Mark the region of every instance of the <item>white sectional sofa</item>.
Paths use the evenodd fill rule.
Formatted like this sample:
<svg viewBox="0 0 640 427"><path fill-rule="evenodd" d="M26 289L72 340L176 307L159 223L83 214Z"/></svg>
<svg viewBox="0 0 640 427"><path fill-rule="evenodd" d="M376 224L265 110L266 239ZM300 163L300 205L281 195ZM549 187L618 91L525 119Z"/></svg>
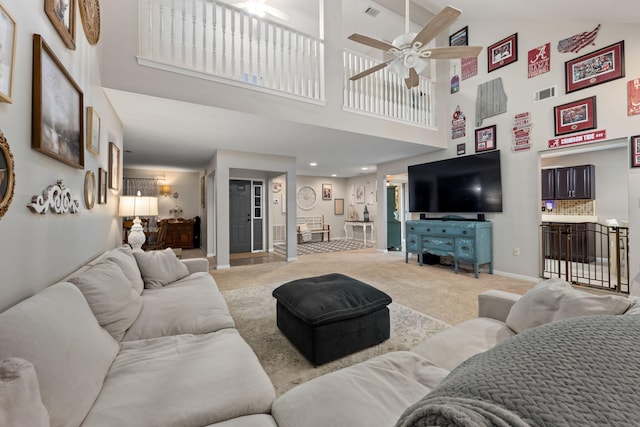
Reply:
<svg viewBox="0 0 640 427"><path fill-rule="evenodd" d="M596 295L573 289L568 283L557 280L544 281L523 296L493 290L479 295L479 317L459 324L424 341L413 350L388 353L301 384L276 399L274 389L253 351L237 332L226 304L209 272L206 259L179 261L170 250L140 253L121 247L108 252L62 280L0 314L0 426L106 426L327 427L404 426L434 425L428 413L434 407L448 413L461 413L473 422L449 424L477 426L476 411L455 402L430 399L466 376L474 361L493 356L499 359L483 364L500 372L505 349L520 345L550 325L562 326L573 318L592 319L640 314L640 307L633 299L615 295ZM640 340L640 316L634 316L625 333L633 343ZM542 356L561 361L564 352L562 340ZM640 380L621 368L622 376L609 375L633 388ZM479 383L498 381L501 375L492 373ZM560 335L570 336L573 327L581 326L568 323ZM598 408L599 424L608 413ZM534 367L536 374L547 369L548 364ZM640 359L640 353L630 355L624 361ZM616 412L626 415L624 410L638 405L626 405ZM585 347L611 353L591 345ZM630 397L640 398L640 390ZM561 403L570 409L571 401ZM505 425L531 425L525 422ZM586 422L579 425L604 425ZM555 425L573 425L558 421Z"/></svg>
<svg viewBox="0 0 640 427"><path fill-rule="evenodd" d="M0 426L173 426L178 427L215 425L274 426L269 413L275 395L274 388L252 350L237 332L225 302L208 270L207 259L179 261L171 250L134 253L126 246L109 251L64 279L0 314L0 359L16 362L25 375L0 387ZM14 402L2 399L22 394L31 400L27 414ZM28 361L32 368L19 364L15 359Z"/></svg>

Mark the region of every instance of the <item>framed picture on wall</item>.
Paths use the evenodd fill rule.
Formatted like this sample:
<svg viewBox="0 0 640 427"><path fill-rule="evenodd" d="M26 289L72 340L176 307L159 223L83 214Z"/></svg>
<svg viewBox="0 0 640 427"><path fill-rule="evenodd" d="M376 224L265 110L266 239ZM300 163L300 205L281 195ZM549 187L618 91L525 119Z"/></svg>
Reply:
<svg viewBox="0 0 640 427"><path fill-rule="evenodd" d="M630 141L631 145L630 149L631 157L631 167L633 168L640 167L640 135L630 137Z"/></svg>
<svg viewBox="0 0 640 427"><path fill-rule="evenodd" d="M492 125L483 128L475 129L475 149L476 153L479 152L487 151L496 149L497 145L496 129L496 125Z"/></svg>
<svg viewBox="0 0 640 427"><path fill-rule="evenodd" d="M517 33L487 47L488 72L491 72L497 69L517 61Z"/></svg>
<svg viewBox="0 0 640 427"><path fill-rule="evenodd" d="M206 205L206 187L205 189L206 181L206 177L204 174L201 178L200 199L201 197L201 208L205 209Z"/></svg>
<svg viewBox="0 0 640 427"><path fill-rule="evenodd" d="M449 38L449 46L468 46L468 26L466 26L452 34Z"/></svg>
<svg viewBox="0 0 640 427"><path fill-rule="evenodd" d="M75 0L45 0L45 12L56 30L62 39L68 49L75 50L76 46L75 41Z"/></svg>
<svg viewBox="0 0 640 427"><path fill-rule="evenodd" d="M334 198L334 214L337 215L344 215L344 199L340 198L336 198L335 200Z"/></svg>
<svg viewBox="0 0 640 427"><path fill-rule="evenodd" d="M117 190L119 189L120 171L120 151L116 144L110 141L109 146L109 188Z"/></svg>
<svg viewBox="0 0 640 427"><path fill-rule="evenodd" d="M557 136L574 132L582 131L596 128L596 97L594 96L554 107L554 115L555 135Z"/></svg>
<svg viewBox="0 0 640 427"><path fill-rule="evenodd" d="M101 168L99 168L98 181L98 195L97 204L107 204L108 175L108 170Z"/></svg>
<svg viewBox="0 0 640 427"><path fill-rule="evenodd" d="M330 184L322 184L322 200L331 200L332 198L332 185Z"/></svg>
<svg viewBox="0 0 640 427"><path fill-rule="evenodd" d="M569 93L586 88L610 81L621 78L625 76L624 65L624 41L621 41L593 52L565 62L566 93Z"/></svg>
<svg viewBox="0 0 640 427"><path fill-rule="evenodd" d="M100 118L99 116L93 107L87 107L87 112L86 119L87 123L86 142L86 147L88 151L99 156L100 152Z"/></svg>
<svg viewBox="0 0 640 427"><path fill-rule="evenodd" d="M32 145L34 149L76 168L83 169L84 165L83 93L80 88L39 34L33 34L33 66L32 119Z"/></svg>
<svg viewBox="0 0 640 427"><path fill-rule="evenodd" d="M12 92L15 57L16 43L16 22L2 4L0 4L0 47L2 47L0 50L0 102L12 103Z"/></svg>

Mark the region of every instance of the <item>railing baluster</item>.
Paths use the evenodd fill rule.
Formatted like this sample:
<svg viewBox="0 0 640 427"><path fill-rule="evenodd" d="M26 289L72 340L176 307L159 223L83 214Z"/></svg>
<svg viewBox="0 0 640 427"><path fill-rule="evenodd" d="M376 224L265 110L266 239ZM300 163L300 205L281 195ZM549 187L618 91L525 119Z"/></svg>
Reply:
<svg viewBox="0 0 640 427"><path fill-rule="evenodd" d="M212 60L212 74L218 74L217 63L217 39L216 35L217 27L217 3L214 1L212 1Z"/></svg>
<svg viewBox="0 0 640 427"><path fill-rule="evenodd" d="M207 72L207 9L206 11L207 2L202 0L202 63L201 67L203 72Z"/></svg>

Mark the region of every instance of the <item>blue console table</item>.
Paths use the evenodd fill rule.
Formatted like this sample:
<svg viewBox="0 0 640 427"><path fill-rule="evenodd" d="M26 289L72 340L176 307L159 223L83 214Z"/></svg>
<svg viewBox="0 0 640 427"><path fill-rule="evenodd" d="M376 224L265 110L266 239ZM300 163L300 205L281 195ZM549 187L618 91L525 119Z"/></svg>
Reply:
<svg viewBox="0 0 640 427"><path fill-rule="evenodd" d="M475 277L478 278L480 265L489 263L489 272L493 274L492 249L492 223L488 221L473 221L432 219L434 220L411 220L406 222L406 257L404 261L408 262L409 253L417 254L419 264L423 265L423 254L428 253L440 256L452 256L454 263L454 271L458 273L458 263L464 263L473 264Z"/></svg>

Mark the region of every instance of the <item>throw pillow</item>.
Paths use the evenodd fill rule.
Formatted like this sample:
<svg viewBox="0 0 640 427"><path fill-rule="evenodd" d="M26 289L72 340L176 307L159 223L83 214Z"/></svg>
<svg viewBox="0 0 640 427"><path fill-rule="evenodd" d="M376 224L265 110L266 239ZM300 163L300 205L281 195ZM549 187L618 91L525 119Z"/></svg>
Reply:
<svg viewBox="0 0 640 427"><path fill-rule="evenodd" d="M579 290L573 288L569 282L559 279L549 279L537 285L521 297L512 307L506 320L506 324L518 334L528 329L558 320L574 317L589 315L616 315L624 313L631 306L631 301L624 297L616 295L598 295Z"/></svg>
<svg viewBox="0 0 640 427"><path fill-rule="evenodd" d="M185 277L189 275L188 268L176 257L171 247L161 251L151 251L147 252L137 251L133 252L135 258L137 262L145 284L145 288L151 289L156 288L160 288Z"/></svg>
<svg viewBox="0 0 640 427"><path fill-rule="evenodd" d="M137 318L142 308L142 297L132 288L131 283L122 270L114 261L107 259L99 262L80 274L67 280L74 284L81 290L100 325L108 331L116 340L120 341L126 331Z"/></svg>
<svg viewBox="0 0 640 427"><path fill-rule="evenodd" d="M114 261L121 269L130 282L135 291L141 294L144 288L144 282L141 276L136 260L133 255L131 247L128 245L123 245L123 246L116 248L109 252L105 258Z"/></svg>
<svg viewBox="0 0 640 427"><path fill-rule="evenodd" d="M0 426L21 426L46 427L50 425L48 412L42 402L39 386L34 367L30 362L20 358L13 357L0 361Z"/></svg>

